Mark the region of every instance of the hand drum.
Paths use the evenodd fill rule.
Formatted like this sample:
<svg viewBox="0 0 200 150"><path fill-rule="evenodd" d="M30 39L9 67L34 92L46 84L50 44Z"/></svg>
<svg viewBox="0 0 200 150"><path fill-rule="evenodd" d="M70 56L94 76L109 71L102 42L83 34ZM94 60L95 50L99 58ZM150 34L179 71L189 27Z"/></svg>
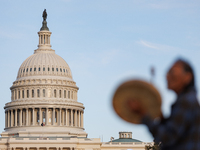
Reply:
<svg viewBox="0 0 200 150"><path fill-rule="evenodd" d="M161 97L157 89L151 84L147 82L139 80L131 80L124 83L119 86L114 94L112 103L115 111L120 117L126 121L131 123L140 124L141 122L141 118L138 114L133 112L127 107L128 105L128 100L133 99L139 101L148 114L149 115L153 118L160 117L162 113L161 112Z"/></svg>

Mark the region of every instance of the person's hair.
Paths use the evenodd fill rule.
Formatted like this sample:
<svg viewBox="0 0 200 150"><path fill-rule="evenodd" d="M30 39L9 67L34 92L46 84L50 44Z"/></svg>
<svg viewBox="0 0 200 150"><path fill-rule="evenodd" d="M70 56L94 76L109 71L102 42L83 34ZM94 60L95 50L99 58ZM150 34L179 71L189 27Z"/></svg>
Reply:
<svg viewBox="0 0 200 150"><path fill-rule="evenodd" d="M195 81L194 72L189 62L183 59L179 59L174 62L176 63L181 63L183 67L183 70L188 73L191 73L192 77L191 81L190 82L185 88L186 89L188 89L190 87L195 87Z"/></svg>

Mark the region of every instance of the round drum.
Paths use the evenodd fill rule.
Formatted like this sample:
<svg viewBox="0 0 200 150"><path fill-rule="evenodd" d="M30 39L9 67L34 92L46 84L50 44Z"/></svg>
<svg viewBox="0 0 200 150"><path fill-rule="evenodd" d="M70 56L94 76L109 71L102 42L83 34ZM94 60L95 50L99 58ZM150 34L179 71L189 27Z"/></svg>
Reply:
<svg viewBox="0 0 200 150"><path fill-rule="evenodd" d="M128 100L135 100L139 102L146 111L153 119L161 116L161 97L157 89L151 84L147 82L140 80L131 80L124 83L119 86L114 94L112 104L113 102L113 107L115 111L120 117L126 121L131 123L140 124L141 122L141 116L136 113L132 111L131 110L128 106Z"/></svg>

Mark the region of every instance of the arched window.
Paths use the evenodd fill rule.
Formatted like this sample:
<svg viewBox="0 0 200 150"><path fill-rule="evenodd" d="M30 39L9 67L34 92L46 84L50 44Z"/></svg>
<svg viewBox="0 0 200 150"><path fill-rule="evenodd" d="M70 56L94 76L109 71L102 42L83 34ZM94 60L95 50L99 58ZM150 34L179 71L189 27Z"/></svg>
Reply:
<svg viewBox="0 0 200 150"><path fill-rule="evenodd" d="M36 68L34 68L34 71L36 71Z"/></svg>
<svg viewBox="0 0 200 150"><path fill-rule="evenodd" d="M70 100L70 91L68 91L68 97Z"/></svg>
<svg viewBox="0 0 200 150"><path fill-rule="evenodd" d="M60 72L62 72L62 69L60 67Z"/></svg>
<svg viewBox="0 0 200 150"><path fill-rule="evenodd" d="M27 67L26 72L28 72L28 68Z"/></svg>
<svg viewBox="0 0 200 150"><path fill-rule="evenodd" d="M66 72L67 74L67 70L66 68Z"/></svg>
<svg viewBox="0 0 200 150"><path fill-rule="evenodd" d="M17 99L17 90L15 90L15 99Z"/></svg>
<svg viewBox="0 0 200 150"><path fill-rule="evenodd" d="M30 68L30 73L32 70L32 68Z"/></svg>
<svg viewBox="0 0 200 150"><path fill-rule="evenodd" d="M54 91L54 96L56 99L56 88Z"/></svg>
<svg viewBox="0 0 200 150"><path fill-rule="evenodd" d="M71 91L71 97L73 100L73 91Z"/></svg>
<svg viewBox="0 0 200 150"><path fill-rule="evenodd" d="M40 97L40 89L37 89L37 97Z"/></svg>
<svg viewBox="0 0 200 150"><path fill-rule="evenodd" d="M52 68L52 71L54 71L54 68Z"/></svg>
<svg viewBox="0 0 200 150"><path fill-rule="evenodd" d="M27 90L27 98L29 98L29 90Z"/></svg>
<svg viewBox="0 0 200 150"><path fill-rule="evenodd" d="M65 72L65 69L63 69L63 72Z"/></svg>
<svg viewBox="0 0 200 150"><path fill-rule="evenodd" d="M32 98L34 98L34 90L32 90Z"/></svg>
<svg viewBox="0 0 200 150"><path fill-rule="evenodd" d="M59 98L61 98L61 90L59 90Z"/></svg>
<svg viewBox="0 0 200 150"><path fill-rule="evenodd" d="M64 90L64 98L66 98L66 90Z"/></svg>
<svg viewBox="0 0 200 150"><path fill-rule="evenodd" d="M45 71L45 67L43 67L43 71Z"/></svg>
<svg viewBox="0 0 200 150"><path fill-rule="evenodd" d="M58 68L56 68L57 73L58 72Z"/></svg>
<svg viewBox="0 0 200 150"><path fill-rule="evenodd" d="M18 99L20 99L20 89L18 92Z"/></svg>
<svg viewBox="0 0 200 150"><path fill-rule="evenodd" d="M40 67L39 66L38 71L40 71Z"/></svg>
<svg viewBox="0 0 200 150"><path fill-rule="evenodd" d="M45 97L45 89L43 89L43 97Z"/></svg>
<svg viewBox="0 0 200 150"><path fill-rule="evenodd" d="M50 68L48 66L48 71L50 71Z"/></svg>
<svg viewBox="0 0 200 150"><path fill-rule="evenodd" d="M22 98L24 98L24 90L22 90Z"/></svg>

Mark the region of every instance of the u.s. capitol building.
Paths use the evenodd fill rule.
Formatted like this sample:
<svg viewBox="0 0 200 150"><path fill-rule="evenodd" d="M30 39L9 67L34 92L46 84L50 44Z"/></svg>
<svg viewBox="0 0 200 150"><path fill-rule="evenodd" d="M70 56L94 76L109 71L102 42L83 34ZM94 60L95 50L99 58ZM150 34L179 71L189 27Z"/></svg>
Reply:
<svg viewBox="0 0 200 150"><path fill-rule="evenodd" d="M1 133L0 144L0 150L112 150L125 150L129 149L138 150L144 150L147 143L132 139L132 132L119 132L119 139L110 141L106 143L101 142L100 138L87 138L87 134L84 130L84 105L77 101L77 96L78 88L75 81L73 80L70 68L63 58L55 54L55 50L51 49L50 39L51 33L47 27L46 16L46 9L43 14L43 20L41 29L38 33L39 39L38 49L34 50L34 54L27 58L20 67L16 79L10 89L11 91L11 102L6 103L4 108L5 110L5 131Z"/></svg>

